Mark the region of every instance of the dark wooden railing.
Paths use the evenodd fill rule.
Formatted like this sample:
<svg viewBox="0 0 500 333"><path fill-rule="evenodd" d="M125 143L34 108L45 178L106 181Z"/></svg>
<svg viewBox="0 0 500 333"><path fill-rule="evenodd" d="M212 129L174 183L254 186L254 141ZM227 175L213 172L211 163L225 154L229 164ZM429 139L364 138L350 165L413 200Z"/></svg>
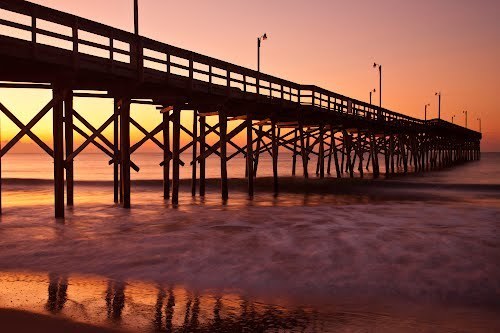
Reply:
<svg viewBox="0 0 500 333"><path fill-rule="evenodd" d="M108 62L111 71L121 67L135 72L142 78L152 71L157 78L163 75L167 79L175 75L185 77L191 88L198 80L207 83L210 91L222 91L228 95L236 88L243 92L256 94L260 98L278 99L320 109L325 112L335 112L396 125L409 126L422 126L429 125L425 121L394 112L311 85L302 85L263 73L160 42L79 17L25 1L15 0L0 0L0 34L31 41L34 55L39 44L44 44L65 49L73 53L73 61L76 67L83 55L96 57L95 61ZM448 122L440 121L438 126Z"/></svg>

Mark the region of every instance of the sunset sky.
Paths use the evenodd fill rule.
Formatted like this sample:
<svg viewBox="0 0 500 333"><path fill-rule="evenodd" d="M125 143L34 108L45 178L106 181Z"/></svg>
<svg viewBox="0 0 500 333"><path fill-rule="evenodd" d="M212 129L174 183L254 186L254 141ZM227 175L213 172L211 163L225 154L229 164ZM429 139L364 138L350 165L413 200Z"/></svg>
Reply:
<svg viewBox="0 0 500 333"><path fill-rule="evenodd" d="M367 0L339 1L328 0L286 1L255 0L251 1L225 0L197 1L140 0L140 34L148 37L251 68L256 68L256 37L266 32L270 38L262 44L261 71L300 83L317 85L351 97L367 101L371 89L378 88L378 72L372 68L373 61L383 64L383 106L400 113L422 118L425 104L430 102L429 117L437 117L437 102L436 91L442 91L442 118L451 121L451 116L456 115L455 122L464 126L463 110L469 110L469 127L478 131L478 117L482 117L483 151L500 151L500 0L433 0L411 1L391 0L371 1ZM33 2L71 13L129 31L133 30L133 0L38 0ZM1 89L0 100L26 122L50 99L50 92L17 92ZM111 111L110 102L77 101L76 108L87 116L102 110L93 120L96 125L104 121L104 115ZM138 116L143 107L134 109L137 118L151 130L159 119L157 112L145 112ZM2 116L2 142L17 133L17 128ZM49 140L50 128L50 113L35 131ZM373 102L378 104L378 93Z"/></svg>

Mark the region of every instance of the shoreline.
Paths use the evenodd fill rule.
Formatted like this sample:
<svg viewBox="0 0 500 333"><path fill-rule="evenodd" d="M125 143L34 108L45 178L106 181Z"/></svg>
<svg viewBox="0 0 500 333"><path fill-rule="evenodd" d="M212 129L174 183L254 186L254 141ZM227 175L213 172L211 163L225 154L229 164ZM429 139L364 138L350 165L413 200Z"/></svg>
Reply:
<svg viewBox="0 0 500 333"><path fill-rule="evenodd" d="M52 315L40 314L22 310L0 308L0 323L4 332L27 332L50 333L65 333L69 332L88 333L113 333L124 332L124 330L120 330L99 326L89 325L91 324L77 322L66 318L56 317Z"/></svg>

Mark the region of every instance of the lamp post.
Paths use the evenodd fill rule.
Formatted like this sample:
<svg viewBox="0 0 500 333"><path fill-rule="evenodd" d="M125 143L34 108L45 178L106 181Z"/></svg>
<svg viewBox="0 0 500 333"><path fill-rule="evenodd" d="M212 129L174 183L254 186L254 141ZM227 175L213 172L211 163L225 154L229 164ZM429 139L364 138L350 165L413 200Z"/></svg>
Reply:
<svg viewBox="0 0 500 333"><path fill-rule="evenodd" d="M260 51L261 43L262 41L267 39L267 35L265 32L263 35L257 38L257 47L258 51L257 58L257 70L260 74Z"/></svg>
<svg viewBox="0 0 500 333"><path fill-rule="evenodd" d="M463 114L465 114L465 128L467 128L467 121L468 115L468 111L463 111Z"/></svg>
<svg viewBox="0 0 500 333"><path fill-rule="evenodd" d="M479 132L482 133L481 122L481 118L477 118L477 119L479 123Z"/></svg>
<svg viewBox="0 0 500 333"><path fill-rule="evenodd" d="M424 120L427 121L427 107L431 106L430 105L429 103L427 104L425 104L424 111Z"/></svg>
<svg viewBox="0 0 500 333"><path fill-rule="evenodd" d="M139 33L139 28L138 11L138 0L134 0L134 31L135 35L138 35Z"/></svg>
<svg viewBox="0 0 500 333"><path fill-rule="evenodd" d="M370 104L371 106L372 104L372 93L375 93L376 91L376 89L374 89L370 91L369 95L370 99L369 98Z"/></svg>
<svg viewBox="0 0 500 333"><path fill-rule="evenodd" d="M440 121L441 117L441 92L436 92L435 95L438 96L438 118Z"/></svg>
<svg viewBox="0 0 500 333"><path fill-rule="evenodd" d="M379 106L382 107L382 67L380 64L374 63L373 66L373 68L377 68L378 66L379 72Z"/></svg>
<svg viewBox="0 0 500 333"><path fill-rule="evenodd" d="M453 115L451 118L452 122L453 125L454 123L454 119L456 116L457 115Z"/></svg>

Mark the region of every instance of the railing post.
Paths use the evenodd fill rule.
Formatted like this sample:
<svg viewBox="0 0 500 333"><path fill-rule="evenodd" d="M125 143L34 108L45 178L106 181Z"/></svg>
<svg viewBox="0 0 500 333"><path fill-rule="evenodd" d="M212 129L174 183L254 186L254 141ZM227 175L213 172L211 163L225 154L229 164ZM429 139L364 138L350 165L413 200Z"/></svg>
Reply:
<svg viewBox="0 0 500 333"><path fill-rule="evenodd" d="M78 32L78 18L76 17L75 16L72 28L72 36L73 50L72 48L73 54L72 53L73 59L73 66L75 69L78 68L78 43L79 45L78 39L79 41Z"/></svg>
<svg viewBox="0 0 500 333"><path fill-rule="evenodd" d="M37 21L36 15L37 17L36 9L34 9L32 14L31 21L31 35L32 49L32 53L33 57L36 57L37 55L37 36L36 29L37 31L36 19Z"/></svg>
<svg viewBox="0 0 500 333"><path fill-rule="evenodd" d="M193 86L194 72L194 68L193 55L191 52L189 60L189 90L192 90Z"/></svg>

